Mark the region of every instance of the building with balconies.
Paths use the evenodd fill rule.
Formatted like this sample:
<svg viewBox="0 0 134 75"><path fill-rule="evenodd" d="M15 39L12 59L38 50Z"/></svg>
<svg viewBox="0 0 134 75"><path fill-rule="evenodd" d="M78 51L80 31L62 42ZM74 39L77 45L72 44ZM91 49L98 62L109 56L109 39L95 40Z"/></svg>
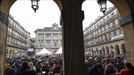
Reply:
<svg viewBox="0 0 134 75"><path fill-rule="evenodd" d="M125 45L123 32L123 28L121 27L120 20L121 19L120 15L118 11L115 7L111 7L104 15L105 16L101 16L96 19L95 22L91 23L84 31L84 40L85 54L92 55L103 55L114 54L116 56L123 54L127 53L126 52L125 49Z"/></svg>
<svg viewBox="0 0 134 75"><path fill-rule="evenodd" d="M39 29L35 30L36 36L36 43L35 41L36 45L35 43L36 52L38 52L42 49L45 48L50 51L53 52L57 51L61 46L62 36L61 31L61 27L60 27L55 23L51 26L53 27L46 27L43 29Z"/></svg>
<svg viewBox="0 0 134 75"><path fill-rule="evenodd" d="M7 52L6 50L7 54L7 57L21 56L26 54L26 50L28 49L28 38L30 37L30 33L23 28L14 18L10 15L8 19L8 25L7 40L7 44L6 48Z"/></svg>

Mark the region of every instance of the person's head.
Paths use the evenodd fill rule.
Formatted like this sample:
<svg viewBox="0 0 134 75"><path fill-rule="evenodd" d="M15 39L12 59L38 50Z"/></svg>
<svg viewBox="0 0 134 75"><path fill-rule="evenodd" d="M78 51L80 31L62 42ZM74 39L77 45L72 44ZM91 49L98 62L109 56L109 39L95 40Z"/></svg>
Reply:
<svg viewBox="0 0 134 75"><path fill-rule="evenodd" d="M30 69L29 62L25 61L22 65L22 67L26 69Z"/></svg>
<svg viewBox="0 0 134 75"><path fill-rule="evenodd" d="M120 57L116 57L116 62L121 62L121 58Z"/></svg>
<svg viewBox="0 0 134 75"><path fill-rule="evenodd" d="M33 62L29 62L29 66L32 67L33 65L34 67Z"/></svg>
<svg viewBox="0 0 134 75"><path fill-rule="evenodd" d="M108 69L112 69L113 68L113 64L111 63L110 62L107 66Z"/></svg>
<svg viewBox="0 0 134 75"><path fill-rule="evenodd" d="M12 66L8 63L6 63L5 66L5 68L10 68Z"/></svg>
<svg viewBox="0 0 134 75"><path fill-rule="evenodd" d="M42 67L42 61L38 61L40 62L37 62L36 67Z"/></svg>

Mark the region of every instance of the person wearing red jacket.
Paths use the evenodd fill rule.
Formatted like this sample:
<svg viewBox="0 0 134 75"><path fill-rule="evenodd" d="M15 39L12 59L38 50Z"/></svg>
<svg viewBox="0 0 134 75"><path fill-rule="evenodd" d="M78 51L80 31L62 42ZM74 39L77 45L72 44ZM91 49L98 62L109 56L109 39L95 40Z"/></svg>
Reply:
<svg viewBox="0 0 134 75"><path fill-rule="evenodd" d="M131 63L126 63L125 66L126 64L126 68L121 70L121 71L115 74L116 75L134 75L134 68Z"/></svg>

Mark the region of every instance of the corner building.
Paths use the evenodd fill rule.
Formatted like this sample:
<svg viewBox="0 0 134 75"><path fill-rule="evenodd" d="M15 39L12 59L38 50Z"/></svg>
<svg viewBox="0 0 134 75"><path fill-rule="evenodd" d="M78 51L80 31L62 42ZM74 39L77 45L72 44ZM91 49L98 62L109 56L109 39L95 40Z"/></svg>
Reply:
<svg viewBox="0 0 134 75"><path fill-rule="evenodd" d="M88 55L100 55L107 56L109 54L113 54L114 56L118 56L126 54L125 45L123 32L123 28L121 27L120 20L121 19L120 15L118 11L115 7L110 7L112 8L109 8L107 12L106 12L104 16L99 17L94 21L96 22L91 23L84 31L84 40L85 54Z"/></svg>
<svg viewBox="0 0 134 75"><path fill-rule="evenodd" d="M28 38L30 37L30 33L23 28L25 27L21 26L11 15L8 17L8 22L9 20L8 25L7 37L7 41L6 45L7 43L6 48L6 56L11 58L15 56L19 56L26 55L26 54L28 47L28 40L29 42Z"/></svg>
<svg viewBox="0 0 134 75"><path fill-rule="evenodd" d="M61 27L60 27L55 23L51 26L53 27L46 27L43 29L38 29L35 31L36 35L35 45L36 51L37 52L38 52L44 48L45 48L51 52L52 52L52 53L57 51L61 46L62 40Z"/></svg>

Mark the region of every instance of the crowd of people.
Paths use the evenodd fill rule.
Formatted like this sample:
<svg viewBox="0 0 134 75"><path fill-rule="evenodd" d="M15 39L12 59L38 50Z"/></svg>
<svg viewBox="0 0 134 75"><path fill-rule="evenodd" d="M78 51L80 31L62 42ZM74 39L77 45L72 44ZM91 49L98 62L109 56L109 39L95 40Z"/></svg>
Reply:
<svg viewBox="0 0 134 75"><path fill-rule="evenodd" d="M61 55L56 56L52 56L46 55L47 56L42 56L28 57L22 56L24 57L7 58L5 65L5 75L63 75L62 59ZM98 56L85 56L85 65L86 75L134 75L134 67L130 64L132 63L127 63L125 58L124 60L124 57L114 57L110 55L106 57Z"/></svg>
<svg viewBox="0 0 134 75"><path fill-rule="evenodd" d="M114 57L113 55L109 55L106 57L104 57L100 55L101 56L87 56L85 57L86 71L87 75L134 75L134 67L130 64L132 63L128 63L126 60L126 57L122 56L120 56Z"/></svg>
<svg viewBox="0 0 134 75"><path fill-rule="evenodd" d="M22 57L17 57L10 59L9 57L6 61L5 67L6 67L5 71L5 75L63 75L61 74L62 72L62 66L61 68L62 64L62 61L61 56L54 56L54 57L46 55L46 56L41 57L43 56L29 57L24 57L26 56Z"/></svg>

